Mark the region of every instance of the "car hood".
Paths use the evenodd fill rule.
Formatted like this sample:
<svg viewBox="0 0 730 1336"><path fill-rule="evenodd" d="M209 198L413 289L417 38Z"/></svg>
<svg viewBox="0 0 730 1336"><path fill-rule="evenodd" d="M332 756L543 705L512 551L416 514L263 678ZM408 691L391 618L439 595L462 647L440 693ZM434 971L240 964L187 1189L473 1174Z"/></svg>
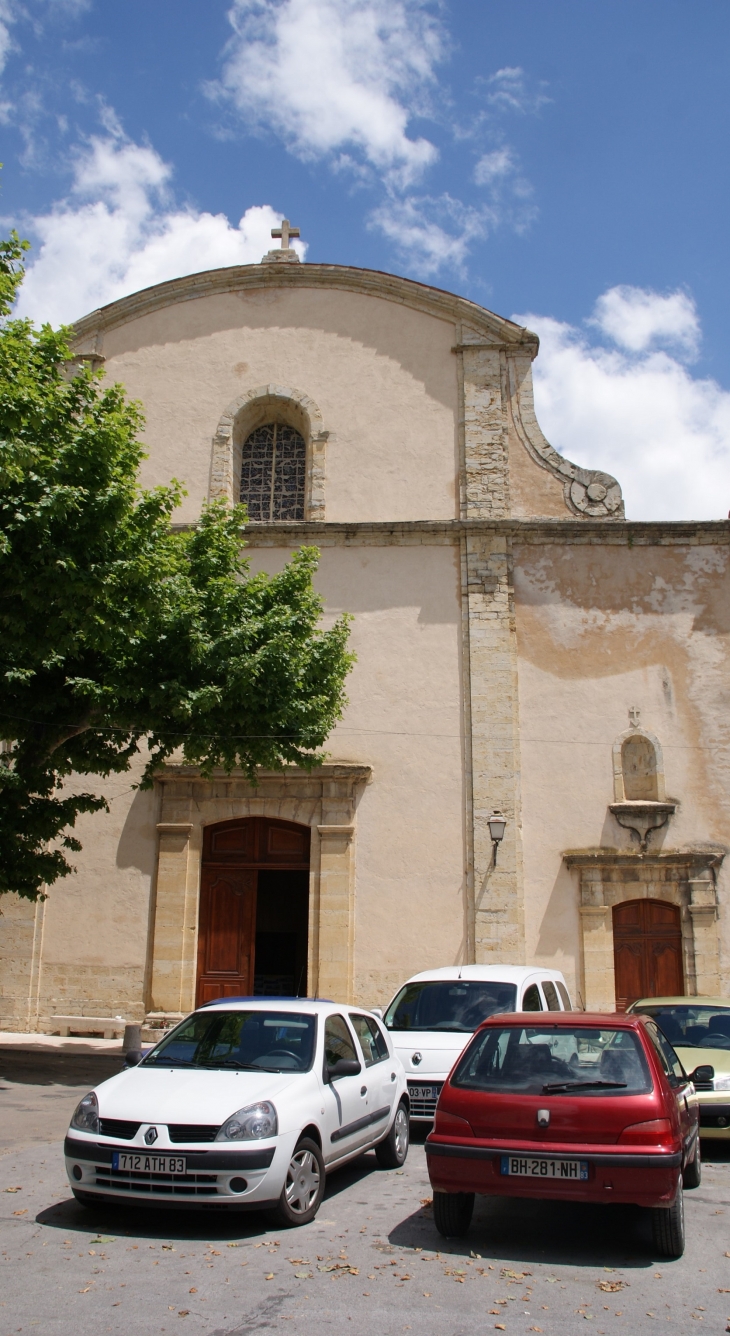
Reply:
<svg viewBox="0 0 730 1336"><path fill-rule="evenodd" d="M686 1072L690 1075L699 1065L711 1065L715 1068L716 1074L730 1074L730 1050L723 1049L687 1047L677 1045L675 1050Z"/></svg>
<svg viewBox="0 0 730 1336"><path fill-rule="evenodd" d="M147 1122L219 1125L239 1109L262 1099L277 1100L289 1087L301 1082L310 1083L313 1073L269 1073L204 1070L191 1071L180 1068L158 1069L142 1066L123 1071L95 1088L101 1117ZM280 1120L284 1111L281 1105L276 1105Z"/></svg>
<svg viewBox="0 0 730 1336"><path fill-rule="evenodd" d="M471 1033L442 1031L413 1031L391 1031L390 1036L396 1054L401 1061L409 1078L413 1080L417 1077L446 1077L459 1055L472 1037ZM420 1061L414 1062L413 1057L420 1053Z"/></svg>

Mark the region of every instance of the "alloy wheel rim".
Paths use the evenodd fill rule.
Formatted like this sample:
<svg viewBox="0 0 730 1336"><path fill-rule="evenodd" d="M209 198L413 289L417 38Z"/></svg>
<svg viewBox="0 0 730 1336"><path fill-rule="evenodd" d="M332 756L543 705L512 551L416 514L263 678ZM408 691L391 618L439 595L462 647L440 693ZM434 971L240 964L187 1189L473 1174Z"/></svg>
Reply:
<svg viewBox="0 0 730 1336"><path fill-rule="evenodd" d="M320 1174L316 1159L311 1151L305 1150L294 1154L289 1166L285 1190L286 1200L293 1213L304 1214L310 1209L318 1194L320 1183Z"/></svg>
<svg viewBox="0 0 730 1336"><path fill-rule="evenodd" d="M396 1115L395 1124L395 1146L397 1155L400 1161L404 1159L408 1148L408 1123L404 1109L400 1107Z"/></svg>

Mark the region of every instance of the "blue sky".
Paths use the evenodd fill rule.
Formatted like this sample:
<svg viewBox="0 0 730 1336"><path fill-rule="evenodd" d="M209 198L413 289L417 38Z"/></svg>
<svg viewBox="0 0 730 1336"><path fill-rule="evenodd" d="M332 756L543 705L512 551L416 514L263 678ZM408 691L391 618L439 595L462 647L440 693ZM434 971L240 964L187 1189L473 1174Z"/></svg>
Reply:
<svg viewBox="0 0 730 1336"><path fill-rule="evenodd" d="M37 319L69 320L126 292L192 270L260 260L274 216L285 212L301 228L307 260L377 267L452 289L538 330L543 347L535 368L538 417L553 444L577 461L618 475L631 518L724 518L730 509L730 420L728 67L730 14L723 0L511 0L507 5L486 0L153 0L0 0L2 213L35 243L21 310Z"/></svg>

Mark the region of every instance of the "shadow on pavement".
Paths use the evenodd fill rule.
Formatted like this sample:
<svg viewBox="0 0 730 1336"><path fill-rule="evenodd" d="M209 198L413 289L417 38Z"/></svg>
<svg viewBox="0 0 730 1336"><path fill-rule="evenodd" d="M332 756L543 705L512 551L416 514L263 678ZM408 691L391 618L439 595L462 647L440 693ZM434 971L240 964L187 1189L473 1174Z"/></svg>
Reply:
<svg viewBox="0 0 730 1336"><path fill-rule="evenodd" d="M0 1049L0 1079L13 1083L36 1085L85 1085L91 1088L124 1069L124 1061L121 1053L78 1054L65 1052L42 1052L6 1047Z"/></svg>
<svg viewBox="0 0 730 1336"><path fill-rule="evenodd" d="M468 1258L473 1253L508 1263L534 1263L586 1267L647 1268L658 1261L652 1245L650 1216L640 1208L622 1205L598 1206L529 1199L513 1200L477 1197L472 1224L466 1238L445 1240L436 1230L430 1207L424 1207L400 1223L388 1236L393 1246L429 1249Z"/></svg>

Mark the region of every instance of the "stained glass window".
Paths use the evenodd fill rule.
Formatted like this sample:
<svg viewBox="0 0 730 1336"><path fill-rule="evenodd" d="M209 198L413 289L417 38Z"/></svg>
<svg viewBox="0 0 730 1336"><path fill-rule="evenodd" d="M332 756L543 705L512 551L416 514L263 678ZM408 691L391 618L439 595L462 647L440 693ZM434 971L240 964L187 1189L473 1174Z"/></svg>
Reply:
<svg viewBox="0 0 730 1336"><path fill-rule="evenodd" d="M304 520L304 504L306 447L303 438L294 428L278 423L269 423L255 429L245 441L242 453L240 500L247 505L250 521Z"/></svg>

